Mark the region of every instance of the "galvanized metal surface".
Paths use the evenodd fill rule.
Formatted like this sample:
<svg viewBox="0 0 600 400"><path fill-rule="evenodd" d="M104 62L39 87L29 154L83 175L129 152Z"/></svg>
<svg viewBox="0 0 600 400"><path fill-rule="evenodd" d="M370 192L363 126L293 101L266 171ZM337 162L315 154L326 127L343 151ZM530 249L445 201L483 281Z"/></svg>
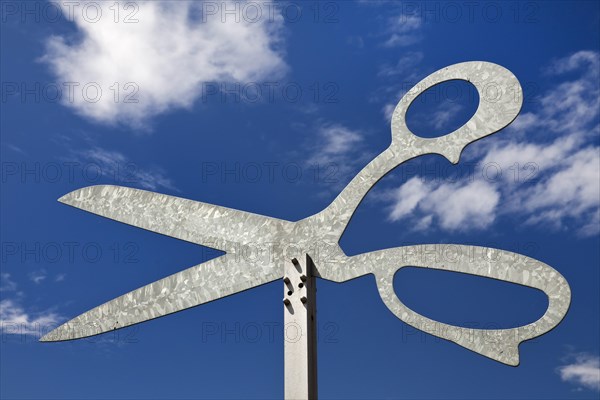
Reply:
<svg viewBox="0 0 600 400"><path fill-rule="evenodd" d="M318 396L317 383L317 357L316 280L313 274L314 266L310 256L306 256L299 259L294 259L285 263L284 270L284 375L284 399L307 399L316 400Z"/></svg>
<svg viewBox="0 0 600 400"><path fill-rule="evenodd" d="M483 62L467 62L449 66L430 75L408 92L398 104L392 116L392 142L390 147L368 164L325 210L296 223L165 195L116 186L96 186L80 189L60 198L62 202L108 218L184 240L226 251L226 255L188 269L129 293L79 316L44 336L41 341L69 340L88 336L127 326L201 304L282 278L285 263L309 253L315 264L315 274L323 279L342 282L368 274L374 274L382 300L398 318L416 328L451 341L485 356L510 365L518 365L518 344L547 332L562 320L570 304L570 289L564 278L554 269L543 263L521 255L489 248L453 245L452 250L460 253L479 252L484 255L458 259L422 259L415 255L433 245L410 246L377 251L348 258L339 246L338 242L354 212L366 194L380 178L405 161L424 154L439 154L456 164L464 147L468 144L502 129L514 120L522 106L522 91L518 81L511 72L495 64ZM400 302L392 288L392 277L397 270L408 265L429 268L443 269L503 280L543 290L550 298L548 310L541 319L523 327L499 330L481 330L456 327L431 320L412 311ZM479 91L480 104L472 118L459 129L445 136L428 139L415 136L406 125L406 113L413 100L424 91L437 84L454 79L470 81Z"/></svg>

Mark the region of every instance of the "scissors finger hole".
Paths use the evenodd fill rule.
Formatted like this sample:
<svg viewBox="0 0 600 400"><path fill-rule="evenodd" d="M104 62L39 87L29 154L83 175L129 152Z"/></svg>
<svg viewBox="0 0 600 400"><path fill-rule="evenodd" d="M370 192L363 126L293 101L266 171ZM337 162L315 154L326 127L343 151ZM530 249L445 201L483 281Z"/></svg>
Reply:
<svg viewBox="0 0 600 400"><path fill-rule="evenodd" d="M457 79L452 79L432 86L421 93L411 102L406 113L406 123L408 128L414 135L424 138L433 138L443 136L456 130L467 123L475 113L479 104L479 94L476 87L468 81Z"/></svg>
<svg viewBox="0 0 600 400"><path fill-rule="evenodd" d="M432 320L459 327L489 330L517 328L535 322L544 314L548 307L548 298L541 290L509 282L500 281L496 279L457 272L410 266L401 269L395 273L393 281L394 292L405 306L417 313Z"/></svg>
<svg viewBox="0 0 600 400"><path fill-rule="evenodd" d="M433 73L418 83L404 95L394 110L391 117L392 147L394 151L414 156L433 153L441 154L454 163L458 162L463 149L467 144L498 131L512 122L519 112L522 104L522 89L516 77L508 70L498 65L480 61L475 61L451 65ZM408 127L406 121L406 112L414 100L422 93L438 84L454 80L460 80L467 81L473 84L479 93L479 103L476 111L468 121L457 129L445 135L433 138L426 138L415 135Z"/></svg>

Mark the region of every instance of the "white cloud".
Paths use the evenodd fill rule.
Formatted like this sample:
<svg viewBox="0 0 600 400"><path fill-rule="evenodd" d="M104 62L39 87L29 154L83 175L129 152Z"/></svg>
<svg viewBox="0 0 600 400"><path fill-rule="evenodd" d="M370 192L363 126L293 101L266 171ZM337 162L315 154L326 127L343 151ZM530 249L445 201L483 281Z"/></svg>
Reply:
<svg viewBox="0 0 600 400"><path fill-rule="evenodd" d="M346 41L348 45L355 47L359 49L363 49L365 45L364 40L361 36L349 36Z"/></svg>
<svg viewBox="0 0 600 400"><path fill-rule="evenodd" d="M370 155L365 149L364 133L358 130L354 130L340 124L332 123L323 123L317 128L318 134L315 141L309 145L309 150L311 155L306 161L307 168L312 169L317 168L320 172L319 181L328 184L328 190L339 190L341 185L350 180L357 169L363 166L365 162L369 159Z"/></svg>
<svg viewBox="0 0 600 400"><path fill-rule="evenodd" d="M493 186L484 182L476 181L465 185L449 184L442 185L433 190L431 194L423 203L424 212L435 214L439 219L442 227L449 230L461 230L466 227L477 228L483 228L488 226L494 221L496 208L499 200L499 194Z"/></svg>
<svg viewBox="0 0 600 400"><path fill-rule="evenodd" d="M11 150L15 152L23 155L27 155L25 151L20 147L9 143L5 143L7 144L3 144Z"/></svg>
<svg viewBox="0 0 600 400"><path fill-rule="evenodd" d="M563 381L573 383L593 390L600 391L600 358L596 355L584 354L575 355L575 360L573 363L559 367L558 371Z"/></svg>
<svg viewBox="0 0 600 400"><path fill-rule="evenodd" d="M597 147L589 146L566 158L566 166L532 188L524 191L521 195L523 207L533 215L527 222L535 223L544 222L560 227L566 218L580 219L584 223L579 233L583 235L592 235L600 232L600 227L597 223L600 203L600 159Z"/></svg>
<svg viewBox="0 0 600 400"><path fill-rule="evenodd" d="M72 156L77 158L81 163L86 165L90 164L95 166L91 171L101 173L108 177L114 178L125 184L132 185L136 185L142 188L155 191L161 188L178 191L171 179L168 178L165 172L162 168L141 166L136 164L123 154L117 151L105 149L94 145L93 147L80 151L71 150Z"/></svg>
<svg viewBox="0 0 600 400"><path fill-rule="evenodd" d="M525 112L518 115L518 116L507 129L513 132L520 132L532 129L533 128L539 126L540 121L537 115L529 112Z"/></svg>
<svg viewBox="0 0 600 400"><path fill-rule="evenodd" d="M600 230L600 150L596 141L600 128L597 122L600 114L600 92L597 85L597 77L600 54L591 52L578 52L568 57L555 61L548 70L553 74L576 71L581 71L579 78L560 83L541 97L539 107L517 119L515 124L521 131L516 140L493 141L489 146L482 142L478 154L478 167L473 182L447 183L443 182L417 183L418 178L411 179L394 192L389 216L392 221L411 217L415 222L414 227L429 226L435 220L442 229L476 229L488 226L501 214L510 214L520 217L525 224L547 226L556 229L572 229L582 236L597 235ZM489 166L494 171L502 171L501 179L491 179L483 173ZM542 142L525 141L523 134L535 134ZM443 121L445 114L431 120L432 124ZM496 206L500 200L503 205L501 210Z"/></svg>
<svg viewBox="0 0 600 400"><path fill-rule="evenodd" d="M600 56L598 52L586 51L579 51L567 57L555 61L547 69L548 74L554 76L570 72L580 72L581 76L577 79L563 82L540 98L541 106L537 113L537 127L549 130L553 132L570 134L587 132L598 131L598 115L600 108L600 88L598 84L598 76L600 72Z"/></svg>
<svg viewBox="0 0 600 400"><path fill-rule="evenodd" d="M587 50L583 50L575 53L568 57L565 57L554 61L546 70L550 74L560 74L572 71L581 68L583 64L591 65L593 70L597 71L600 66L600 63L596 52Z"/></svg>
<svg viewBox="0 0 600 400"><path fill-rule="evenodd" d="M136 3L139 9L135 16L137 23L114 22L114 6L112 2L94 2L102 8L102 17L96 22L87 22L82 11L70 13L65 7L65 15L72 15L78 34L77 40L61 36L52 36L46 42L46 55L41 59L50 66L59 82L79 82L73 97L62 95L63 103L81 115L97 122L112 124L123 124L137 128L147 128L149 118L176 108L189 108L201 93L206 82L253 82L265 79L274 80L288 69L279 48L282 40L283 19L282 15L264 16L254 21L248 18L241 18L236 22L235 16L202 14L202 2L153 1ZM89 88L88 101L81 94L83 86L90 83L97 83L102 90L102 95L96 103L95 88ZM137 89L137 102L124 103L124 97ZM233 8L232 4L221 2L216 6ZM115 102L115 82L120 91Z"/></svg>
<svg viewBox="0 0 600 400"><path fill-rule="evenodd" d="M429 120L431 125L437 130L438 130L448 125L448 122L452 120L455 116L462 109L461 105L457 103L447 102L444 108L437 110L431 115ZM449 133L448 131L444 133Z"/></svg>
<svg viewBox="0 0 600 400"><path fill-rule="evenodd" d="M47 277L47 275L46 271L42 269L37 271L32 271L29 275L30 280L34 282L35 284L39 284L43 282Z"/></svg>
<svg viewBox="0 0 600 400"><path fill-rule="evenodd" d="M8 298L3 298L0 302L0 332L7 334L22 335L39 337L46 333L66 318L53 311L33 312L35 313L27 312L20 303L21 302ZM17 284L11 280L11 275L8 273L1 273L0 278L0 292L15 292L16 298L23 298L23 292L17 292ZM41 270L34 273L30 276L35 283L39 283L46 278L45 271Z"/></svg>
<svg viewBox="0 0 600 400"><path fill-rule="evenodd" d="M402 75L402 79L407 80L415 79L416 77L415 67L422 61L424 56L422 52L417 51L415 52L408 52L400 57L395 65L385 64L382 65L378 73L379 76L388 77L396 75Z"/></svg>
<svg viewBox="0 0 600 400"><path fill-rule="evenodd" d="M390 103L383 105L382 111L384 115L385 120L388 122L390 122L394 111L396 106L396 104Z"/></svg>
<svg viewBox="0 0 600 400"><path fill-rule="evenodd" d="M406 87L408 83L415 83L420 79L420 74L417 67L422 61L425 54L421 51L408 51L401 55L396 64L386 63L382 64L379 69L378 76L386 78L393 78L392 82L388 82L385 86L379 90L385 95L385 103L382 108L382 112L386 121L390 123L393 112L398 102L388 103L390 96L397 97L397 101L401 99L410 87ZM422 29L423 21L419 16L413 15L408 15L402 12L400 12L387 19L384 25L383 32L385 39L382 46L387 48L402 47L406 47L419 42L422 37ZM401 76L402 84L398 84L397 76ZM375 101L382 96L375 95ZM371 4L383 4L376 2Z"/></svg>
<svg viewBox="0 0 600 400"><path fill-rule="evenodd" d="M388 24L388 38L383 44L384 47L399 47L408 46L417 42L421 39L420 30L422 24L422 20L418 16L402 14L402 13L389 19Z"/></svg>
<svg viewBox="0 0 600 400"><path fill-rule="evenodd" d="M66 276L66 274L62 273L60 274L58 274L55 278L55 282L61 282L65 280Z"/></svg>
<svg viewBox="0 0 600 400"><path fill-rule="evenodd" d="M566 157L581 145L581 138L577 135L570 135L572 136L561 137L552 142L540 144L525 142L504 141L487 147L487 152L480 162L484 165L497 164L504 170L516 163L523 165L533 162L538 169L544 170L552 168L557 168L567 164ZM503 174L503 178L512 179L514 176L510 174Z"/></svg>
<svg viewBox="0 0 600 400"><path fill-rule="evenodd" d="M396 221L410 214L425 197L431 192L431 188L426 185L425 182L416 177L411 179L394 191L393 198L394 196L394 204L389 217L392 221Z"/></svg>
<svg viewBox="0 0 600 400"><path fill-rule="evenodd" d="M442 228L452 231L457 230L463 230L467 228L485 228L493 222L500 195L492 185L480 181L476 181L465 184L461 183L447 183L439 185L425 182L419 178L414 177L397 189L394 204L390 213L390 219L394 221L407 217L417 210L423 215L414 226L416 230L421 230L429 227L433 221L433 216L438 221Z"/></svg>
<svg viewBox="0 0 600 400"><path fill-rule="evenodd" d="M319 129L319 133L321 141L318 152L315 157L318 159L327 160L331 160L337 157L344 157L358 145L363 140L361 134L357 132L338 124L324 125Z"/></svg>
<svg viewBox="0 0 600 400"><path fill-rule="evenodd" d="M0 276L0 292L4 292L15 291L17 287L16 283L15 282L11 280L11 275L8 273L1 273Z"/></svg>
<svg viewBox="0 0 600 400"><path fill-rule="evenodd" d="M3 299L0 303L0 329L5 334L13 334L33 336L37 337L41 336L47 332L49 328L54 327L65 318L57 314L49 311L32 315L28 313L19 305L12 300L8 299Z"/></svg>

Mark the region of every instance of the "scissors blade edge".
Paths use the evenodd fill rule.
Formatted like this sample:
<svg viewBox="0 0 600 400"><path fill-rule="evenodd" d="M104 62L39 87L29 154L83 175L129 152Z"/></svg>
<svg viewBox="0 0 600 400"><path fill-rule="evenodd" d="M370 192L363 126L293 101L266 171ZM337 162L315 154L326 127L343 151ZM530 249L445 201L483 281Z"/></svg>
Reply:
<svg viewBox="0 0 600 400"><path fill-rule="evenodd" d="M281 269L274 266L238 262L233 258L225 255L179 272L127 293L90 310L68 321L42 337L40 342L67 341L92 336L133 325L207 303L225 297L268 283L282 277Z"/></svg>

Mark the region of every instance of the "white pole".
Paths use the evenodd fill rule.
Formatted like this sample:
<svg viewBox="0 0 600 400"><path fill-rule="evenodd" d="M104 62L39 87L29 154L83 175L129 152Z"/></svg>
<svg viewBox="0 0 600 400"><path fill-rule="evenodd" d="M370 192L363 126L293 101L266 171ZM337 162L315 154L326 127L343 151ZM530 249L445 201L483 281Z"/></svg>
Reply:
<svg viewBox="0 0 600 400"><path fill-rule="evenodd" d="M307 255L303 263L295 259L286 263L284 271L284 395L286 400L317 400L317 355L316 350L317 346L316 327L316 279L313 274L314 266L310 257Z"/></svg>

